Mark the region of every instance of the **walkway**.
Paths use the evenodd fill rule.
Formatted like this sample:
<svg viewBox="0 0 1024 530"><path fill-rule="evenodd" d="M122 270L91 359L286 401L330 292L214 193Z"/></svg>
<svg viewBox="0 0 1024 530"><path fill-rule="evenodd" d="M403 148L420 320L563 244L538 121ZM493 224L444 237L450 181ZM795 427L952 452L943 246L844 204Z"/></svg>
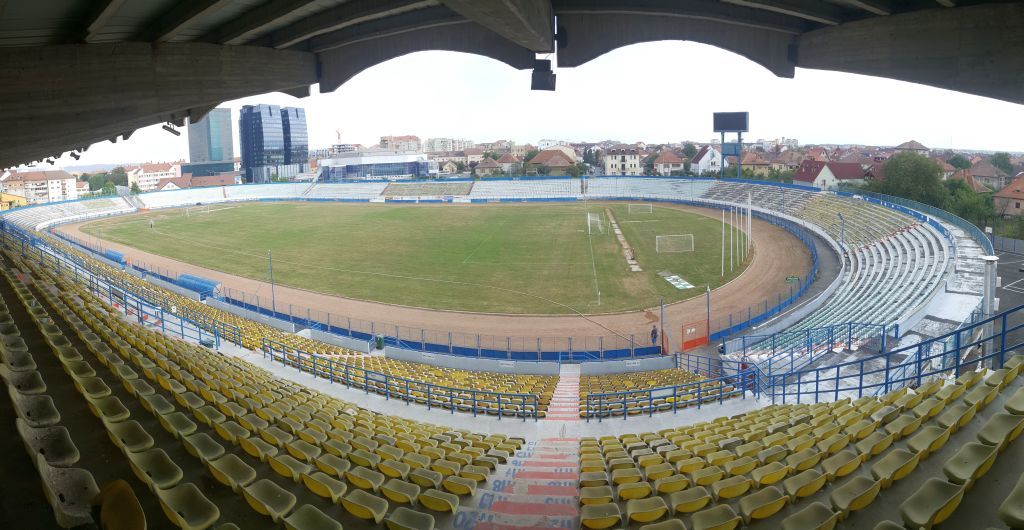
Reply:
<svg viewBox="0 0 1024 530"><path fill-rule="evenodd" d="M579 414L580 368L579 364L560 364L559 381L554 390L552 400L548 407L546 421L559 421L576 422L580 420Z"/></svg>

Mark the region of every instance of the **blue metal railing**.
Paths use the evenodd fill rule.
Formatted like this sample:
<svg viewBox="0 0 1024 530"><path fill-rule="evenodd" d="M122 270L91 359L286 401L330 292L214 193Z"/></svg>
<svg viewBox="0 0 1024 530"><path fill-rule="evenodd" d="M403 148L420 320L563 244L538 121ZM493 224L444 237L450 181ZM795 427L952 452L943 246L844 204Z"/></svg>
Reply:
<svg viewBox="0 0 1024 530"><path fill-rule="evenodd" d="M532 418L536 421L539 416L539 398L536 394L522 393L504 393L444 386L407 378L399 377L347 364L332 358L304 352L269 339L263 339L262 351L265 358L327 379L333 383L341 383L347 386L362 389L367 393L374 392L388 399L398 399L408 404L415 402L427 405L427 409L435 408L472 413L474 417L478 414L496 415L500 421L503 417ZM505 406L510 406L513 410L505 410Z"/></svg>
<svg viewBox="0 0 1024 530"><path fill-rule="evenodd" d="M887 326L882 324L847 322L846 323L802 330L786 331L770 335L744 336L729 342L726 353L733 356L738 356L757 366L766 373L771 374L781 371L791 372L809 364L838 348L851 350L860 345L873 342L879 352L886 351L887 334L891 331L898 340L899 334L898 326Z"/></svg>
<svg viewBox="0 0 1024 530"><path fill-rule="evenodd" d="M881 393L907 386L918 386L927 379L940 376L956 377L965 371L987 363L997 368L1002 366L1008 354L1024 345L1024 304L989 318L979 320L941 336L899 349L828 366L809 368L781 374L769 374L760 389L761 394L772 398L773 402L813 402Z"/></svg>
<svg viewBox="0 0 1024 530"><path fill-rule="evenodd" d="M636 390L588 394L584 402L587 423L594 417L600 422L606 417L621 416L625 420L631 415L647 414L650 418L656 412L673 412L693 406L699 408L706 403L716 402L721 403L726 399L737 397L745 399L747 390L756 394L757 386L754 371L745 371L734 375L711 378L683 384Z"/></svg>

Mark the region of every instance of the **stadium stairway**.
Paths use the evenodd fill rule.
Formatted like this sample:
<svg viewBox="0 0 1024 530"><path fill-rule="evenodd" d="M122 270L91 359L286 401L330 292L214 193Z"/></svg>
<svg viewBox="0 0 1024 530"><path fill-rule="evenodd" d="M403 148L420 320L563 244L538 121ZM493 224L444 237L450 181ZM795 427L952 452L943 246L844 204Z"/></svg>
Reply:
<svg viewBox="0 0 1024 530"><path fill-rule="evenodd" d="M560 367L559 380L555 388L551 402L548 407L546 419L560 421L573 421L577 422L580 420L579 413L580 369L579 364L562 364Z"/></svg>
<svg viewBox="0 0 1024 530"><path fill-rule="evenodd" d="M506 464L498 466L487 485L490 489L479 489L469 505L460 507L459 516L452 521L452 530L517 530L551 528L579 528L579 440L575 438L547 438L537 441L527 442L507 460Z"/></svg>

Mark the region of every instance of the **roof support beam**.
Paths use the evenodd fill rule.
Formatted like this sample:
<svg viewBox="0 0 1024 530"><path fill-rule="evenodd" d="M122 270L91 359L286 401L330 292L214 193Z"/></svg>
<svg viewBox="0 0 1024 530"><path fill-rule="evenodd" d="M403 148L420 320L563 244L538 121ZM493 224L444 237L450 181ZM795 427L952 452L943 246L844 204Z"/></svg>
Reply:
<svg viewBox="0 0 1024 530"><path fill-rule="evenodd" d="M110 18L127 0L104 0L97 2L95 8L82 36L81 40L85 42L90 42L94 41L96 34L105 27Z"/></svg>
<svg viewBox="0 0 1024 530"><path fill-rule="evenodd" d="M809 32L797 38L795 58L798 67L838 71L896 79L1024 104L1024 38L1019 30L1024 24L1024 3L996 3L946 9L937 8L892 15L887 17L874 17Z"/></svg>
<svg viewBox="0 0 1024 530"><path fill-rule="evenodd" d="M219 10L232 3L232 0L190 0L178 3L171 9L163 14L141 34L141 39L156 42L166 42L171 40L195 20L205 15Z"/></svg>
<svg viewBox="0 0 1024 530"><path fill-rule="evenodd" d="M257 37L264 32L280 19L308 6L314 3L318 0L272 0L265 4L261 5L216 29L201 40L235 45L247 43Z"/></svg>
<svg viewBox="0 0 1024 530"><path fill-rule="evenodd" d="M268 92L289 90L318 82L317 60L313 54L248 46L225 46L203 43L174 43L123 42L77 45L0 48L0 102L5 127L0 128L0 168L45 157L107 139L135 129L167 121L179 122L184 117L198 118L211 107L225 101ZM76 79L74 84L64 82L70 78Z"/></svg>
<svg viewBox="0 0 1024 530"><path fill-rule="evenodd" d="M814 0L723 0L727 3L774 12L828 25L836 25L842 22L841 10L829 4Z"/></svg>
<svg viewBox="0 0 1024 530"><path fill-rule="evenodd" d="M437 0L354 0L305 18L296 23L271 33L266 40L265 44L278 49L289 48L313 37L359 24L385 17L392 16L437 5Z"/></svg>
<svg viewBox="0 0 1024 530"><path fill-rule="evenodd" d="M936 0L936 2L945 7L956 7L956 4L954 0Z"/></svg>
<svg viewBox="0 0 1024 530"><path fill-rule="evenodd" d="M890 15L892 12L890 2L887 0L846 0L850 5L869 12L876 15L885 16Z"/></svg>
<svg viewBox="0 0 1024 530"><path fill-rule="evenodd" d="M538 53L549 53L554 51L554 15L550 0L442 0L445 5L466 18L494 32L518 45Z"/></svg>
<svg viewBox="0 0 1024 530"><path fill-rule="evenodd" d="M799 18L738 5L731 5L715 0L651 0L640 3L623 0L561 0L555 11L556 16L569 15L605 15L609 17L622 17L633 16L648 17L653 23L660 19L687 19L695 21L710 21L740 27L746 27L786 33L790 35L798 35L807 29L807 21ZM581 37L581 31L585 30L581 28L570 36L571 43ZM589 38L611 37L607 35L588 35Z"/></svg>

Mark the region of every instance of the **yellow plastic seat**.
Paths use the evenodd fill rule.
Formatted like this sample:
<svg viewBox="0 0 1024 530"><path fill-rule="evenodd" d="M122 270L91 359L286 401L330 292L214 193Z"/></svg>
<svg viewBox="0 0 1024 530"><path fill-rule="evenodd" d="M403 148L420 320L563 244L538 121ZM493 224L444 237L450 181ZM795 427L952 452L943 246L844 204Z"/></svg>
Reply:
<svg viewBox="0 0 1024 530"><path fill-rule="evenodd" d="M428 509L437 512L446 512L454 514L458 511L459 500L456 495L431 488L424 491L417 498L419 504Z"/></svg>
<svg viewBox="0 0 1024 530"><path fill-rule="evenodd" d="M788 466L780 462L773 462L757 468L751 471L750 475L756 485L759 487L773 484L782 480L788 475L790 470Z"/></svg>
<svg viewBox="0 0 1024 530"><path fill-rule="evenodd" d="M477 482L474 480L455 475L445 477L442 481L442 487L449 492L461 496L471 496L476 492Z"/></svg>
<svg viewBox="0 0 1024 530"><path fill-rule="evenodd" d="M845 519L850 512L860 510L872 503L877 496L881 487L881 482L863 475L858 475L832 491L830 495L830 500L834 509L840 513L840 520Z"/></svg>
<svg viewBox="0 0 1024 530"><path fill-rule="evenodd" d="M440 473L427 469L413 469L408 476L409 480L424 488L431 488L435 489L440 488L443 477Z"/></svg>
<svg viewBox="0 0 1024 530"><path fill-rule="evenodd" d="M654 482L654 490L659 494L667 494L682 490L689 486L689 480L684 474L674 474L669 476L656 479Z"/></svg>
<svg viewBox="0 0 1024 530"><path fill-rule="evenodd" d="M628 522L647 523L655 521L661 518L670 510L664 500L660 497L651 497L649 498L628 500L626 508Z"/></svg>
<svg viewBox="0 0 1024 530"><path fill-rule="evenodd" d="M711 485L712 494L715 499L729 499L741 496L747 492L754 483L748 478L742 475L738 475L722 479L717 481Z"/></svg>
<svg viewBox="0 0 1024 530"><path fill-rule="evenodd" d="M344 474L345 479L351 484L357 488L376 492L385 480L385 476L381 473L361 466L357 466L346 471Z"/></svg>
<svg viewBox="0 0 1024 530"><path fill-rule="evenodd" d="M933 453L942 448L949 439L951 434L954 430L952 426L948 427L942 427L935 425L930 425L923 428L907 440L907 448L912 451L920 455L920 460L924 460Z"/></svg>
<svg viewBox="0 0 1024 530"><path fill-rule="evenodd" d="M384 521L389 530L433 530L435 523L433 516L429 514L417 511L404 507L399 507L386 517Z"/></svg>
<svg viewBox="0 0 1024 530"><path fill-rule="evenodd" d="M267 462L276 473L295 482L299 482L300 478L303 473L309 473L311 469L310 465L300 461L287 454L276 454L278 455L268 456Z"/></svg>
<svg viewBox="0 0 1024 530"><path fill-rule="evenodd" d="M341 504L346 511L357 518L365 520L371 520L375 523L379 524L383 519L388 509L388 504L387 500L367 492L361 489L354 489L341 499Z"/></svg>
<svg viewBox="0 0 1024 530"><path fill-rule="evenodd" d="M283 519L285 530L343 530L342 524L338 522L315 507L311 505L305 504L297 509L290 515Z"/></svg>
<svg viewBox="0 0 1024 530"><path fill-rule="evenodd" d="M262 479L242 488L243 496L248 503L256 512L271 517L274 522L278 522L296 505L296 497L289 492L268 479Z"/></svg>
<svg viewBox="0 0 1024 530"><path fill-rule="evenodd" d="M681 490L670 494L669 499L670 507L674 515L682 513L691 513L696 512L702 509L712 501L712 497L704 487L699 486L693 488Z"/></svg>
<svg viewBox="0 0 1024 530"><path fill-rule="evenodd" d="M929 529L947 519L959 505L965 492L966 486L954 484L937 478L931 478L926 482L900 505L900 513L905 523L912 528Z"/></svg>
<svg viewBox="0 0 1024 530"><path fill-rule="evenodd" d="M871 466L871 472L873 477L881 482L881 489L888 489L894 482L903 478L910 474L917 466L920 460L920 454L916 453L900 448L896 448L885 455Z"/></svg>
<svg viewBox="0 0 1024 530"><path fill-rule="evenodd" d="M782 509L789 501L789 497L783 494L781 490L774 486L768 486L758 491L745 496L739 500L739 505L744 523L748 524L755 519L765 519L772 516Z"/></svg>
<svg viewBox="0 0 1024 530"><path fill-rule="evenodd" d="M612 527L620 523L622 519L621 513L618 505L610 502L605 504L595 504L583 506L580 511L580 522L583 527L593 530L604 530Z"/></svg>
<svg viewBox="0 0 1024 530"><path fill-rule="evenodd" d="M219 482L230 487L235 493L239 493L241 488L251 484L257 478L257 472L250 466L237 456L229 453L218 459L208 462L208 467L213 477Z"/></svg>
<svg viewBox="0 0 1024 530"><path fill-rule="evenodd" d="M863 461L863 457L854 451L846 449L822 461L822 468L827 478L830 482L853 473L860 466Z"/></svg>
<svg viewBox="0 0 1024 530"><path fill-rule="evenodd" d="M993 465L998 454L998 447L973 442L969 442L961 447L958 452L948 459L943 467L943 471L949 481L955 484L965 484L969 490L976 480L983 476Z"/></svg>
<svg viewBox="0 0 1024 530"><path fill-rule="evenodd" d="M398 479L392 478L380 487L380 492L389 500L401 504L413 504L419 495L421 489L418 485Z"/></svg>
<svg viewBox="0 0 1024 530"><path fill-rule="evenodd" d="M310 491L319 496L325 498L330 499L333 503L338 504L342 496L347 492L348 488L345 483L321 471L316 471L309 473L302 473L301 478L302 482Z"/></svg>
<svg viewBox="0 0 1024 530"><path fill-rule="evenodd" d="M824 486L827 481L827 475L821 473L815 469L809 469L792 476L783 481L783 487L791 501L795 501L799 498L807 497L817 492Z"/></svg>
<svg viewBox="0 0 1024 530"><path fill-rule="evenodd" d="M733 530L739 526L742 521L741 517L737 515L730 505L723 504L694 513L691 520L694 530Z"/></svg>

